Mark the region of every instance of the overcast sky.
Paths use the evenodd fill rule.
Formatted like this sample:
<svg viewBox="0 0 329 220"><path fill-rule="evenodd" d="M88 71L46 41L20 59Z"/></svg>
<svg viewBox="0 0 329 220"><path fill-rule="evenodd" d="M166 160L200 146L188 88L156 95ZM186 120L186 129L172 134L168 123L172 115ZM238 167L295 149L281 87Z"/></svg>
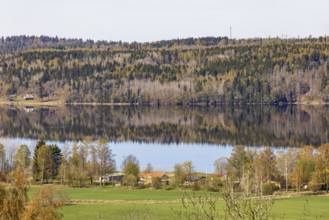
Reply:
<svg viewBox="0 0 329 220"><path fill-rule="evenodd" d="M273 37L285 35L292 37L320 36L329 35L329 0L183 0L78 0L0 0L0 36L23 35L45 35L72 38L78 38L98 40L129 41L136 41L140 42L191 37L216 36L230 36L230 26L232 26L232 37L237 38L262 37Z"/></svg>

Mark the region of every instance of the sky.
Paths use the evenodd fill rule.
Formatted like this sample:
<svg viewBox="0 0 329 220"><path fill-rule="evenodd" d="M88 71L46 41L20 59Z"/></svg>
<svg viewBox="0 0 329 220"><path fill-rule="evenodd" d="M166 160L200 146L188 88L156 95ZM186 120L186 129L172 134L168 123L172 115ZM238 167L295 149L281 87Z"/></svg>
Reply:
<svg viewBox="0 0 329 220"><path fill-rule="evenodd" d="M0 36L25 35L42 35L99 40L148 42L153 41L192 37L221 36L230 36L230 27L232 27L232 38L242 38L287 36L288 37L307 37L311 35L315 37L329 35L329 0L323 0L0 0Z"/></svg>

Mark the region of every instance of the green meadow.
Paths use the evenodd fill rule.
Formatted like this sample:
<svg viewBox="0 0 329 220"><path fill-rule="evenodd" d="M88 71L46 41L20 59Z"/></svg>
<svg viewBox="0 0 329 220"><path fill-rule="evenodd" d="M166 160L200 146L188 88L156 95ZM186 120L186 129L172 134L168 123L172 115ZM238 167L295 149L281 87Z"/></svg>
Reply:
<svg viewBox="0 0 329 220"><path fill-rule="evenodd" d="M138 219L175 219L176 216L173 210L180 210L182 204L178 203L171 204L127 204L84 204L68 205L61 208L61 211L64 215L64 219L70 220L93 219L134 219L130 216L138 216ZM298 219L329 219L329 197L319 196L308 196L304 197L292 198L280 200L276 200L270 215L270 219L283 219L287 220ZM219 210L224 211L224 203L219 201Z"/></svg>
<svg viewBox="0 0 329 220"><path fill-rule="evenodd" d="M182 207L180 200L184 195L184 191L180 190L167 190L133 189L120 189L103 187L87 188L63 188L61 187L57 189L65 192L72 203L60 208L60 212L64 214L64 219L70 220L109 219L175 219L177 216L173 210L180 210ZM270 215L270 219L329 219L329 196L318 195L316 196L303 196L299 197L275 200L273 208ZM224 214L224 202L220 200L218 203L218 210ZM33 188L28 192L31 197L36 192L37 188ZM219 193L210 193L209 196L217 196ZM197 197L204 194L201 192L196 192Z"/></svg>
<svg viewBox="0 0 329 220"><path fill-rule="evenodd" d="M141 189L124 189L104 187L82 188L59 187L55 187L56 190L65 192L70 200L103 200L101 201L108 200L122 200L127 201L150 200L154 200L158 201L165 200L178 200L182 198L184 194L185 190L163 190ZM29 191L29 196L33 196L33 195L38 189L38 187L32 187ZM195 195L202 195L202 192L196 192ZM210 195L216 196L219 193L210 193Z"/></svg>

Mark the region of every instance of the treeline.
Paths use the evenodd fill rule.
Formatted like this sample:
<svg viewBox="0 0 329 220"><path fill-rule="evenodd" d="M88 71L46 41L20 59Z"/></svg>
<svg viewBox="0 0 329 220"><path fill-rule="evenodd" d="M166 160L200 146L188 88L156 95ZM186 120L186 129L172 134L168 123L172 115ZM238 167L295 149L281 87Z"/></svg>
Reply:
<svg viewBox="0 0 329 220"><path fill-rule="evenodd" d="M101 140L96 142L91 142L86 139L86 141L70 146L66 146L62 149L55 145L46 144L43 140L38 141L32 155L31 151L27 145L20 145L18 149L14 151L10 151L6 156L6 151L4 145L0 144L0 180L5 182L11 179L9 174L17 169L23 171L30 183L41 184L52 182L53 183L69 183L72 185L83 185L85 180L89 180L92 186L94 180L98 180L98 177L115 171L116 165L112 151L106 142Z"/></svg>
<svg viewBox="0 0 329 220"><path fill-rule="evenodd" d="M324 190L329 191L329 144L324 144L315 149L311 146L305 146L301 148L291 148L275 152L271 147L255 150L241 145L234 147L230 157L220 157L213 163L216 176L211 174L209 179L201 173L196 172L192 161L187 161L181 164L174 164L173 175L167 175L165 181L160 181L165 177L154 176L149 187L171 189L178 187L190 187L195 190L204 189L202 190L219 191L223 187L223 183L229 180L235 185L235 189L248 194L259 193L263 195L271 194L276 190L281 189L287 191L291 189L298 190ZM66 146L61 149L55 145L48 145L42 140L37 143L33 158L27 145L22 145L10 155L6 155L4 146L0 144L0 181L7 181L12 177L8 175L18 168L26 177L32 177L33 183L49 183L68 184L72 186L80 186L100 184L110 184L121 183L127 186L136 187L141 184L147 186L142 179L143 175L147 176L154 171L150 162L142 173L140 168L138 159L132 154L125 157L119 169L116 167L115 156L106 141L102 140L95 142L87 138L78 144L74 143L72 146ZM102 179L119 170L123 173L121 179Z"/></svg>
<svg viewBox="0 0 329 220"><path fill-rule="evenodd" d="M329 41L328 37L283 40L279 38L259 39L245 39L239 40L223 38L215 38L181 39L148 43L99 42L43 37L21 37L2 38L0 58L0 95L2 99L21 100L25 94L34 94L35 98L42 101L57 100L70 103L75 102L122 103L149 105L153 104L188 105L204 105L266 103L329 102L329 78L328 71Z"/></svg>
<svg viewBox="0 0 329 220"><path fill-rule="evenodd" d="M291 148L287 150L275 152L269 147L256 152L243 146L238 146L234 147L231 156L228 158L220 158L213 163L218 174L226 176L233 181L245 192L249 192L258 191L264 194L272 194L274 190L279 188L287 190L293 188L297 190L326 190L328 193L329 187L329 174L328 169L329 163L329 144L325 144L314 150L313 146L307 146L297 149Z"/></svg>
<svg viewBox="0 0 329 220"><path fill-rule="evenodd" d="M225 185L229 184L231 188L230 193L236 192L243 193L247 196L252 195L270 195L279 190L284 191L293 190L297 191L314 190L312 191L324 190L329 191L329 144L325 144L316 149L311 146L305 146L301 148L291 148L275 152L272 148L268 147L257 151L241 145L233 147L230 157L220 157L213 163L215 174L208 178L196 172L192 161L187 161L181 164L175 164L174 169L174 176L171 183L172 187L179 187L186 186L196 190L205 190L219 192L225 189ZM161 184L156 187L166 189L170 188L165 184Z"/></svg>
<svg viewBox="0 0 329 220"><path fill-rule="evenodd" d="M235 219L269 219L269 213L273 206L274 202L272 194L282 195L284 191L299 190L314 190L312 191L325 190L328 192L329 181L328 163L329 157L329 143L319 147L315 153L313 147L308 146L298 149L292 149L275 153L271 148L266 148L258 151L254 151L243 146L235 146L229 158L222 157L215 161L214 164L218 177L204 178L195 181L191 188L194 190L208 190L220 192L220 197L225 203L225 213L224 218ZM204 197L186 194L182 201L184 209L178 213L180 217L185 216L189 220L192 216L200 219L220 219L218 211L216 208L217 200L210 197L209 195ZM175 166L175 180L183 179L190 175L194 175L193 168L191 162L186 162L182 165L179 164Z"/></svg>
<svg viewBox="0 0 329 220"><path fill-rule="evenodd" d="M177 46L215 46L219 44L226 44L230 43L228 37L213 37L191 38L182 39L166 40L159 41L153 42L141 43L133 42L131 43L119 41L118 42L110 41L96 41L89 39L85 40L81 39L71 39L55 37L43 36L27 36L23 35L21 36L1 37L0 42L0 52L11 52L23 50L38 49L46 48L49 49L58 49L60 50L78 48L95 48L99 49L101 48L105 49L112 48L135 49L152 47L156 48L160 48L164 47L169 48ZM233 43L235 44L241 42L238 41ZM254 39L255 43L258 39Z"/></svg>
<svg viewBox="0 0 329 220"><path fill-rule="evenodd" d="M12 52L24 50L47 49L55 49L59 50L72 49L82 48L97 49L123 49L156 48L170 48L178 46L215 46L219 44L229 44L229 39L226 37L213 37L191 38L182 39L166 40L159 41L153 42L141 43L133 42L131 43L119 41L118 42L112 41L96 41L89 39L85 40L81 39L61 38L57 37L41 36L26 36L21 36L1 37L0 42L0 52ZM239 43L240 41L235 42Z"/></svg>
<svg viewBox="0 0 329 220"><path fill-rule="evenodd" d="M45 184L49 183L66 184L72 186L80 186L102 184L106 183L100 179L107 175L114 173L117 169L115 159L111 149L106 140L91 141L90 137L86 137L83 141L74 144L70 146L66 145L61 149L57 145L47 144L42 140L38 141L32 154L27 145L23 144L19 146L16 150L7 152L4 145L0 144L0 182L9 182L13 179L11 175L17 170L25 176L25 180L30 184ZM139 162L134 155L127 155L124 159L119 169L125 174L124 182L126 185L138 183L140 170Z"/></svg>

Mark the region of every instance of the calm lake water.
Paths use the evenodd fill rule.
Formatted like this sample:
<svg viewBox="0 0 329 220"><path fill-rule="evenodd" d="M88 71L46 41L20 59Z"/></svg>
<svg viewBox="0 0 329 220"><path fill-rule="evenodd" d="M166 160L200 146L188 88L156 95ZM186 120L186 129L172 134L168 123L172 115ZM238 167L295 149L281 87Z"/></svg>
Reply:
<svg viewBox="0 0 329 220"><path fill-rule="evenodd" d="M123 157L131 153L138 157L142 170L150 161L156 170L172 170L174 164L192 160L197 170L209 173L213 171L213 163L218 157L229 156L234 145L243 145L255 148L269 146L279 149L290 147L300 147L306 145L318 146L329 141L329 107L295 106L263 106L204 108L189 108L145 107L141 108L97 106L70 106L62 108L52 107L16 107L0 106L0 143L4 144L9 154L13 152L20 144L26 144L33 149L38 139L44 139L48 143L55 143L60 146L72 145L74 141L79 141L88 135L95 140L102 139L108 139L115 157L119 169Z"/></svg>

